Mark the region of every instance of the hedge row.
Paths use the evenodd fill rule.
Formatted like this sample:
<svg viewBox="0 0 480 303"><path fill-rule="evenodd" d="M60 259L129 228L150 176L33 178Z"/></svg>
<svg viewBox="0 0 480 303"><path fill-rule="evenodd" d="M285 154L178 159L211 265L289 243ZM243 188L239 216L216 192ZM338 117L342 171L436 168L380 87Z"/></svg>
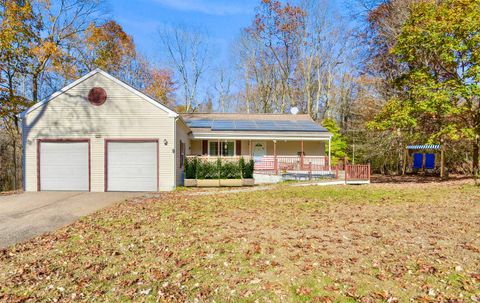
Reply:
<svg viewBox="0 0 480 303"><path fill-rule="evenodd" d="M229 160L223 161L219 158L215 162L203 161L197 158L185 158L185 179L242 179L253 178L254 165L254 161L252 160L246 162L242 156L238 161L233 161Z"/></svg>

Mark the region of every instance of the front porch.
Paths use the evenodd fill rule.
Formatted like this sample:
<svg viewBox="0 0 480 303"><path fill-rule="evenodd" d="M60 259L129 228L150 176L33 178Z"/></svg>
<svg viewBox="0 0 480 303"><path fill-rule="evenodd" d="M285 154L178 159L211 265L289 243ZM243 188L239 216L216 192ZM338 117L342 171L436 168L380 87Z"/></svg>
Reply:
<svg viewBox="0 0 480 303"><path fill-rule="evenodd" d="M234 161L242 157L246 160L254 159L254 174L259 175L274 175L281 176L285 179L312 179L329 176L335 177L338 173L335 168L330 167L330 153L329 152L330 138L320 140L249 140L192 140L190 143L190 148L188 157L197 157L205 161L215 161L219 158L225 161L231 160Z"/></svg>

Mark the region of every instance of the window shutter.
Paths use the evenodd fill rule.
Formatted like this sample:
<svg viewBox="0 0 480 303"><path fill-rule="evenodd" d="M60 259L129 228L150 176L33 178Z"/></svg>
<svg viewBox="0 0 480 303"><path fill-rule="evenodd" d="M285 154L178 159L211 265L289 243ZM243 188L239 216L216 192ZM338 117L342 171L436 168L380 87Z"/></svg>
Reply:
<svg viewBox="0 0 480 303"><path fill-rule="evenodd" d="M202 155L208 155L208 140L203 140L202 143Z"/></svg>
<svg viewBox="0 0 480 303"><path fill-rule="evenodd" d="M236 142L236 155L239 156L241 155L241 142L242 141L238 140Z"/></svg>

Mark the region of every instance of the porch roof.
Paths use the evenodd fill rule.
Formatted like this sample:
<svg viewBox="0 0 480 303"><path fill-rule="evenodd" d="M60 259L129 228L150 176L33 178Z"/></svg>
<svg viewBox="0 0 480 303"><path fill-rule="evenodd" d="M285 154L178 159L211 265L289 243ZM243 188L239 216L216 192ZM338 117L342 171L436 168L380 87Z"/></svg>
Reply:
<svg viewBox="0 0 480 303"><path fill-rule="evenodd" d="M193 114L182 114L182 117L191 131L191 137L194 139L261 139L284 140L328 140L332 135L323 127L315 122L307 115L266 114L239 114L225 113L211 114L195 113Z"/></svg>

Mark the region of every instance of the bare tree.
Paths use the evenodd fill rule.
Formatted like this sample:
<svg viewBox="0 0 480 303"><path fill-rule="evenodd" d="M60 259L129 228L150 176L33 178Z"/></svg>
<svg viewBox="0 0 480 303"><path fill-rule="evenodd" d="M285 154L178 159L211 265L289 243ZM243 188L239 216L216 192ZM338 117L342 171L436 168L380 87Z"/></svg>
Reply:
<svg viewBox="0 0 480 303"><path fill-rule="evenodd" d="M306 12L305 27L302 43L298 44L300 49L301 57L301 63L299 67L300 78L303 82L301 88L304 98L303 109L314 118L321 119L326 115L331 117L335 116L333 112L336 106L339 87L341 83L345 73L353 74L357 71L355 67L347 64L349 62L354 61L354 56L350 29L343 21L341 17L335 15L330 8L328 0L321 1L305 0L301 2L302 9Z"/></svg>
<svg viewBox="0 0 480 303"><path fill-rule="evenodd" d="M267 113L277 110L277 104L276 90L278 83L278 74L274 62L267 56L263 50L263 46L260 41L245 31L243 31L236 45L235 53L237 58L237 67L240 73L245 86L243 95L246 109L247 112L262 112Z"/></svg>
<svg viewBox="0 0 480 303"><path fill-rule="evenodd" d="M224 68L220 68L218 71L218 80L214 83L214 88L216 92L218 100L218 105L220 112L227 112L229 105L229 100L231 96L232 83L232 79Z"/></svg>
<svg viewBox="0 0 480 303"><path fill-rule="evenodd" d="M76 37L85 31L91 23L100 19L103 15L103 1L99 0L62 0L51 3L38 1L35 2L35 10L38 19L42 24L36 32L32 49L34 54L30 67L29 74L31 78L31 99L36 102L39 98L40 90L43 81L52 77L45 77L44 73L48 70L55 70L59 66L64 66L71 60L76 61L69 52L73 47L76 41ZM58 70L55 75L59 75Z"/></svg>
<svg viewBox="0 0 480 303"><path fill-rule="evenodd" d="M209 56L209 45L207 37L205 33L201 31L183 26L175 26L173 27L164 27L159 29L158 33L163 51L168 57L171 67L176 73L182 89L184 105L185 112L191 112L197 104L199 83L207 68L207 60Z"/></svg>

